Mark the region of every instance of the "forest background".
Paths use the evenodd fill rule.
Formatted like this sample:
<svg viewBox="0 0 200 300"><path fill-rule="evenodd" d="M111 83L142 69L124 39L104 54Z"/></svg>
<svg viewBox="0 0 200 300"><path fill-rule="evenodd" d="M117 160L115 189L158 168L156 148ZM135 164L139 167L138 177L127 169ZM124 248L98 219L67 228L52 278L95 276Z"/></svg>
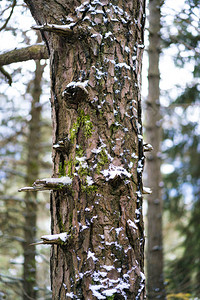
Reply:
<svg viewBox="0 0 200 300"><path fill-rule="evenodd" d="M162 162L161 168L163 180L161 184L164 204L163 218L164 268L167 299L200 299L200 243L200 231L199 220L200 214L199 167L200 155L199 134L200 130L199 125L200 114L199 105L199 5L198 1L177 1L175 8L172 1L166 0L162 5L161 33L162 49L160 58L161 92L160 96L163 134L163 138L160 157ZM31 174L27 175L31 166L28 165L30 152L34 147L29 145L33 137L30 133L35 108L38 119L37 138L41 139L37 147L36 159L38 167L35 171L38 178L48 177L51 172L51 130L49 92L49 80L48 61L42 60L40 64L33 61L18 63L6 66L1 72L0 103L0 136L0 168L0 230L1 240L0 261L1 265L0 282L0 299L21 299L23 292L23 265L25 261L24 256L26 249L24 237L27 232L27 220L34 219L37 212L37 225L35 232L37 239L50 231L49 200L49 192L38 193L36 201L31 208L27 206L26 195L18 194L17 189L32 181ZM36 43L39 37L30 29L34 22L22 1L0 1L1 9L1 53ZM51 299L49 276L49 246L37 246L36 262L38 299ZM147 74L148 58L145 52L143 63L143 110L145 113L147 94ZM38 74L41 75L39 94L38 90ZM146 31L146 49L148 49L148 30ZM8 24L5 23L12 11L14 6L14 10ZM12 77L12 85L8 84ZM144 112L144 126L146 125ZM32 101L37 98L37 103ZM145 25L148 28L148 20ZM34 215L32 209L36 211Z"/></svg>

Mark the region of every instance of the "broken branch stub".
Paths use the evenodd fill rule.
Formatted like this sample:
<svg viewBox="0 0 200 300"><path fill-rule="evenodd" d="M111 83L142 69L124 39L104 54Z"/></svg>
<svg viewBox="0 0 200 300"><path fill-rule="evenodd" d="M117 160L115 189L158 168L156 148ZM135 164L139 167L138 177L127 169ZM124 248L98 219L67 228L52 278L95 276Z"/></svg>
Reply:
<svg viewBox="0 0 200 300"><path fill-rule="evenodd" d="M42 241L30 244L31 245L45 245L43 244L50 245L62 245L62 246L70 244L72 240L72 235L67 232L64 232L59 234L45 235L41 237Z"/></svg>
<svg viewBox="0 0 200 300"><path fill-rule="evenodd" d="M143 187L142 194L152 194L152 190L148 187Z"/></svg>
<svg viewBox="0 0 200 300"><path fill-rule="evenodd" d="M153 146L151 144L147 143L146 142L143 146L144 153L145 152L149 152L153 150Z"/></svg>
<svg viewBox="0 0 200 300"><path fill-rule="evenodd" d="M63 97L66 102L67 103L72 104L76 104L76 105L86 99L88 95L88 91L87 91L86 87L88 83L88 81L83 81L85 82L72 82L68 84L62 94Z"/></svg>
<svg viewBox="0 0 200 300"><path fill-rule="evenodd" d="M51 190L55 190L63 188L72 184L72 180L71 178L67 176L62 176L64 177L57 178L53 178L37 179L34 183L32 187L25 187L18 190L20 192L30 192L34 191Z"/></svg>
<svg viewBox="0 0 200 300"><path fill-rule="evenodd" d="M73 30L69 27L71 27L75 24L64 25L50 24L46 23L48 24L40 25L35 25L31 27L32 29L37 30L51 32L60 35L68 36L72 36L73 34Z"/></svg>

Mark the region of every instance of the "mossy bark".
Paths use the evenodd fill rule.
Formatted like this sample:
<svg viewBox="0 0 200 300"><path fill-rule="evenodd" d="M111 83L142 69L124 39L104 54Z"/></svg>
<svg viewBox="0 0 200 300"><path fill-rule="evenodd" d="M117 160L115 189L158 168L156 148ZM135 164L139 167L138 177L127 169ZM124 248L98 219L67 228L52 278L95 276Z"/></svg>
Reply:
<svg viewBox="0 0 200 300"><path fill-rule="evenodd" d="M38 24L46 24L69 25L74 32L69 36L42 31L50 54L51 78L51 97L53 128L53 177L59 177L59 170L66 168L66 175L73 177L72 191L63 189L51 193L52 234L59 233L63 230L70 232L73 237L73 244L66 246L53 246L51 257L51 275L53 299L107 299L112 295L116 299L144 299L143 251L144 241L142 209L142 172L144 159L143 155L140 92L141 63L143 48L144 10L144 1L73 1L37 1L26 1ZM65 145L61 148L56 145Z"/></svg>

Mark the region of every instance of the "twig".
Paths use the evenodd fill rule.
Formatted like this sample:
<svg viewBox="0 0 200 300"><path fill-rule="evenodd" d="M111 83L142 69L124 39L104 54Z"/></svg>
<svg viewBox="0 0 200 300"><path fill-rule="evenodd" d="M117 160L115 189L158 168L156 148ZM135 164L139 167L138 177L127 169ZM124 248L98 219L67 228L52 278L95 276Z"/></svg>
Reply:
<svg viewBox="0 0 200 300"><path fill-rule="evenodd" d="M15 5L16 5L16 0L14 0L12 6L11 5L12 8L10 14L6 20L4 24L0 29L0 31L4 29L8 23L13 13Z"/></svg>
<svg viewBox="0 0 200 300"><path fill-rule="evenodd" d="M10 74L1 66L0 67L0 71L7 79L10 86L11 86L12 82L12 78Z"/></svg>

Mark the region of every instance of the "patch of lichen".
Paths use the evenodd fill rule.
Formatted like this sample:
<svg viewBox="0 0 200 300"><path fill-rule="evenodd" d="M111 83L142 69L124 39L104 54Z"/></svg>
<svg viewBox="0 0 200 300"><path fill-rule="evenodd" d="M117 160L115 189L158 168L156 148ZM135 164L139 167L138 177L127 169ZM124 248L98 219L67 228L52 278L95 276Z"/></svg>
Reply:
<svg viewBox="0 0 200 300"><path fill-rule="evenodd" d="M115 296L116 295L111 295L113 296L108 296L107 295L106 300L114 300Z"/></svg>
<svg viewBox="0 0 200 300"><path fill-rule="evenodd" d="M106 153L105 149L102 149L98 155L98 160L96 170L97 170L97 174L100 174L100 172L104 166L108 163L109 163L108 157Z"/></svg>
<svg viewBox="0 0 200 300"><path fill-rule="evenodd" d="M61 214L59 214L58 217L58 225L61 233L64 232L65 232L65 227L62 220Z"/></svg>
<svg viewBox="0 0 200 300"><path fill-rule="evenodd" d="M88 138L92 136L92 132L93 128L92 122L90 121L90 117L87 115L86 114L84 121L84 134L85 138Z"/></svg>
<svg viewBox="0 0 200 300"><path fill-rule="evenodd" d="M80 177L81 183L81 187L82 191L89 193L95 192L98 188L94 185L88 185L87 180L87 176L91 176L89 167L86 161L86 157L84 147L85 149L85 143L84 145L82 140L81 145L76 145L75 156L75 158L71 158L67 163L67 175L72 178L74 177L75 171L76 173ZM73 125L71 130L70 131L70 139L71 143L75 143L74 142L77 137L79 130L81 130L85 138L87 139L92 136L93 128L92 122L90 120L90 116L86 114L85 114L84 110L79 110L78 112L78 116L77 120ZM83 160L82 160L77 158L83 158ZM100 163L102 163L102 159L101 158Z"/></svg>
<svg viewBox="0 0 200 300"><path fill-rule="evenodd" d="M81 184L81 187L83 192L87 192L89 194L95 193L97 190L97 186L95 185Z"/></svg>
<svg viewBox="0 0 200 300"><path fill-rule="evenodd" d="M74 162L71 158L67 163L67 174L71 179L73 176L73 168Z"/></svg>
<svg viewBox="0 0 200 300"><path fill-rule="evenodd" d="M111 136L112 138L113 134L114 134L118 131L119 127L119 126L115 124L111 124L110 128Z"/></svg>
<svg viewBox="0 0 200 300"><path fill-rule="evenodd" d="M71 130L70 131L70 139L72 143L73 143L75 139L79 129L79 125L76 121L73 125Z"/></svg>
<svg viewBox="0 0 200 300"><path fill-rule="evenodd" d="M71 130L70 131L70 138L71 142L74 142L75 139L80 128L81 130L82 128L84 136L86 139L92 136L93 126L91 121L90 120L90 116L86 114L85 114L83 110L79 110L78 113L78 115L77 122L74 123Z"/></svg>
<svg viewBox="0 0 200 300"><path fill-rule="evenodd" d="M69 216L69 227L70 229L68 230L71 230L72 226L73 215L72 211Z"/></svg>
<svg viewBox="0 0 200 300"><path fill-rule="evenodd" d="M77 145L75 153L77 157L83 157L84 156L84 152L83 148L79 145Z"/></svg>
<svg viewBox="0 0 200 300"><path fill-rule="evenodd" d="M65 160L64 162L60 162L59 165L59 177L66 176L66 169L67 163Z"/></svg>

